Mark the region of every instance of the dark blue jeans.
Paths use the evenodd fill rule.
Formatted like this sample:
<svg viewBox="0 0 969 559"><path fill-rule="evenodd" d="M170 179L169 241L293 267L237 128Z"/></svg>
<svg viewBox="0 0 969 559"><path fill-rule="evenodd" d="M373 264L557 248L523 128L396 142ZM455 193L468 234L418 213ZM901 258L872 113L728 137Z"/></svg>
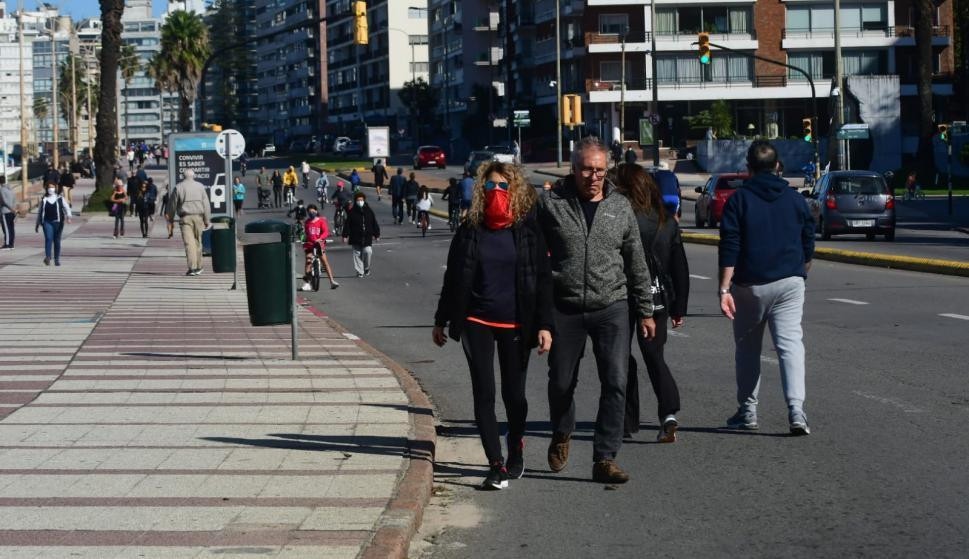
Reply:
<svg viewBox="0 0 969 559"><path fill-rule="evenodd" d="M45 255L47 259L51 259L53 250L53 260L59 261L61 250L61 238L64 222L43 221L42 226L44 231L45 241Z"/></svg>

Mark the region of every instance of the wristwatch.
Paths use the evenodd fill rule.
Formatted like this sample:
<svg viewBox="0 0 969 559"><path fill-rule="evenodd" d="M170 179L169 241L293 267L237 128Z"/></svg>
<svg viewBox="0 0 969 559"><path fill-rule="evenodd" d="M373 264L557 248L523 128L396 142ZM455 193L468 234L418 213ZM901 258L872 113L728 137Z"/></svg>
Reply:
<svg viewBox="0 0 969 559"><path fill-rule="evenodd" d="M725 288L721 288L719 289L718 290L718 295L723 296L721 295L729 294L730 292L730 290Z"/></svg>

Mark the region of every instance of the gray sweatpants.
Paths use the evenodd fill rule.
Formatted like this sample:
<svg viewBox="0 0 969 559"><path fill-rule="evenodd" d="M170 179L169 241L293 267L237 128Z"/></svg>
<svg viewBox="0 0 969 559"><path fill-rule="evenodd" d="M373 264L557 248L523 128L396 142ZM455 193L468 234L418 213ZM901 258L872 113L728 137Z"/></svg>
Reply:
<svg viewBox="0 0 969 559"><path fill-rule="evenodd" d="M802 410L805 394L805 353L801 323L803 311L805 288L804 278L793 276L762 285L743 286L735 284L730 288L737 308L733 325L736 348L735 357L738 404L743 408L755 412L757 407L761 370L761 350L765 325L769 327L778 357L785 399L790 410Z"/></svg>

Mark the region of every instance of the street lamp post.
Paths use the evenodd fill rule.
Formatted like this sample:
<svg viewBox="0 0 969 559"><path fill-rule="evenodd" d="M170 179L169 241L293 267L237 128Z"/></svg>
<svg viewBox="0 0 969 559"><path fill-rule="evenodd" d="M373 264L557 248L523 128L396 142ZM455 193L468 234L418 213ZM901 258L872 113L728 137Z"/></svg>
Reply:
<svg viewBox="0 0 969 559"><path fill-rule="evenodd" d="M561 75L561 50L560 27L560 0L555 0L555 31L556 53L556 82L557 128L556 136L557 142L557 151L556 155L557 161L557 167L561 167L563 159L562 156L563 145L562 100Z"/></svg>
<svg viewBox="0 0 969 559"><path fill-rule="evenodd" d="M652 111L654 115L659 115L658 91L657 70L657 61L656 56L657 50L656 45L655 2L650 2L650 28L651 48L650 52L652 83ZM658 168L660 161L659 142L654 129L653 138L653 163ZM672 146L672 123L670 123L670 128L671 148Z"/></svg>
<svg viewBox="0 0 969 559"><path fill-rule="evenodd" d="M624 27L621 36L621 60L620 83L620 122L619 131L620 129L619 139L620 145L622 145L624 132L625 118L625 97L626 85L625 64L626 42L628 27Z"/></svg>
<svg viewBox="0 0 969 559"><path fill-rule="evenodd" d="M52 83L52 112L53 152L53 166L56 170L59 166L59 159L58 134L59 130L58 103L57 67L56 18L52 22L50 30L51 42L51 61ZM49 22L52 19L48 18Z"/></svg>
<svg viewBox="0 0 969 559"><path fill-rule="evenodd" d="M26 200L29 183L28 174L28 159L27 109L25 95L25 77L23 43L24 43L23 26L23 19L24 15L23 4L23 0L19 0L18 9L18 47L19 69L20 76L19 83L20 109L20 121L21 155L20 160L22 189L21 196L21 200Z"/></svg>

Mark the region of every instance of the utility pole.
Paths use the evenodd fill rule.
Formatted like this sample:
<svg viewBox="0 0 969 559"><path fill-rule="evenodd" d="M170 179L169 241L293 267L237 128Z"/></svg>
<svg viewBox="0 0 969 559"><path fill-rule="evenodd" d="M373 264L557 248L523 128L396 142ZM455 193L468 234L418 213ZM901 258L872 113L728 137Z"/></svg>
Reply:
<svg viewBox="0 0 969 559"><path fill-rule="evenodd" d="M560 0L555 0L555 32L556 54L556 80L557 118L557 130L556 134L557 142L557 167L562 167L562 156L563 143L562 134L563 130L562 125L562 97L561 74L561 49L560 26Z"/></svg>
<svg viewBox="0 0 969 559"><path fill-rule="evenodd" d="M51 61L52 83L52 108L51 112L52 116L53 144L53 166L55 169L59 168L59 145L58 147L59 135L58 95L57 72L57 47L56 38L57 20L56 17L52 20L48 18L52 23L50 31L51 35Z"/></svg>
<svg viewBox="0 0 969 559"><path fill-rule="evenodd" d="M71 129L71 149L72 157L76 157L77 153L77 147L79 132L77 117L78 113L77 108L76 75L76 56L71 52L71 92L72 96Z"/></svg>
<svg viewBox="0 0 969 559"><path fill-rule="evenodd" d="M88 155L93 161L94 132L93 129L93 120L91 101L92 103L91 94L91 86L90 82L91 78L90 73L90 69L88 69L88 76L86 81L87 95L86 93L87 105L88 133L89 134L88 149Z"/></svg>
<svg viewBox="0 0 969 559"><path fill-rule="evenodd" d="M18 7L18 36L19 80L20 110L21 168L21 179L22 185L21 200L26 200L29 183L28 174L28 163L29 159L28 154L27 111L25 96L25 81L24 56L23 45L24 41L23 28L23 19L24 15L23 4L23 0L19 0Z"/></svg>
<svg viewBox="0 0 969 559"><path fill-rule="evenodd" d="M840 0L834 0L834 42L835 72L836 86L838 93L835 100L836 104L835 117L835 132L845 123L844 100L846 93L843 86L843 66L841 46L841 27ZM846 167L845 162L846 140L838 140L837 157L836 170L844 170ZM835 133L834 138L838 137ZM829 138L832 137L829 133Z"/></svg>
<svg viewBox="0 0 969 559"><path fill-rule="evenodd" d="M659 115L657 68L656 54L657 50L656 43L655 2L650 2L650 24L651 46L650 54L651 64L652 86L652 111L653 115ZM659 167L660 161L659 142L654 129L653 138L653 163L655 167ZM671 139L672 137L672 126L671 128Z"/></svg>
<svg viewBox="0 0 969 559"><path fill-rule="evenodd" d="M620 146L622 145L623 141L625 118L625 99L626 83L625 66L626 38L628 30L628 27L624 27L621 36L621 63L620 98L620 115L619 138Z"/></svg>

